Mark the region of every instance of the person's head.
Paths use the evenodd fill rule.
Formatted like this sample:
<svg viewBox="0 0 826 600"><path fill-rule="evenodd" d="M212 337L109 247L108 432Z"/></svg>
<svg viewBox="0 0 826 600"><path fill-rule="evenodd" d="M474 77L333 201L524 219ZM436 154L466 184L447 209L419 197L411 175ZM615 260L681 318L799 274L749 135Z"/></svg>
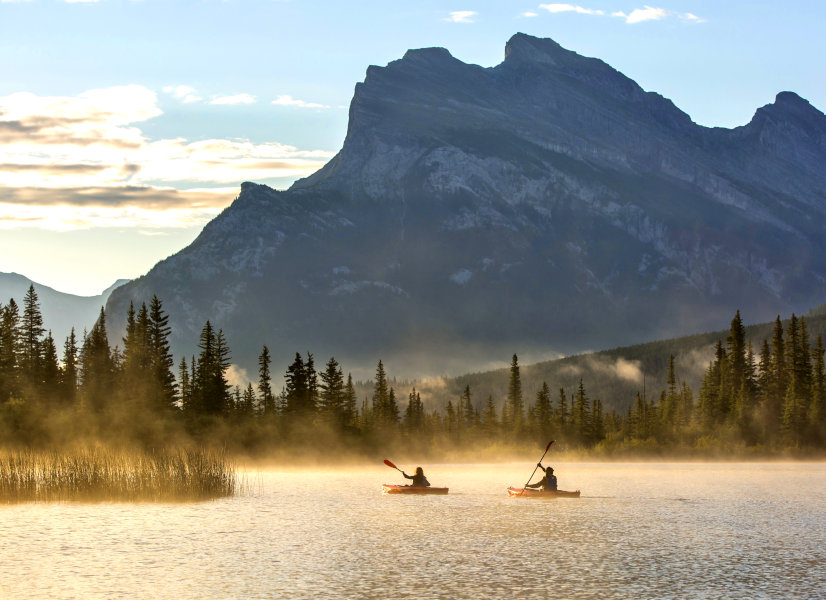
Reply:
<svg viewBox="0 0 826 600"><path fill-rule="evenodd" d="M546 473L549 475L553 474L554 471L552 467L551 468L550 466L546 468Z"/></svg>
<svg viewBox="0 0 826 600"><path fill-rule="evenodd" d="M422 467L418 466L420 467L416 467L416 469L415 473L420 476L423 475L423 471Z"/></svg>

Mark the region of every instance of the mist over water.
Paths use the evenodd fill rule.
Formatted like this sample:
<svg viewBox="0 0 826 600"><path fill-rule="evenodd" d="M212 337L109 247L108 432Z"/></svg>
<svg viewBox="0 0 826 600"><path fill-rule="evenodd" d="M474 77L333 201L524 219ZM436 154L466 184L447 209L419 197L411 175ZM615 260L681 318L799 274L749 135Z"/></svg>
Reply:
<svg viewBox="0 0 826 600"><path fill-rule="evenodd" d="M422 465L432 485L451 487L448 496L382 496L381 483L406 483L399 473L382 465L348 470L276 470L247 473L250 492L233 498L194 504L31 504L0 507L0 597L5 598L440 598L820 598L826 575L826 524L826 464L554 463L561 490L582 489L581 499L512 499L505 494L507 485L522 486L533 468L531 463L487 465ZM417 465L396 463L410 474Z"/></svg>

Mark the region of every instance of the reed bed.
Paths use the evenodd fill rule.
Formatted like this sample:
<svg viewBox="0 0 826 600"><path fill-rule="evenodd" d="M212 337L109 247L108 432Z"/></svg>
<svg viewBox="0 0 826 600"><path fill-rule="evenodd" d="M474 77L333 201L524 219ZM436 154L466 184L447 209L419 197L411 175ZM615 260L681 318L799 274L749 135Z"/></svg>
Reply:
<svg viewBox="0 0 826 600"><path fill-rule="evenodd" d="M235 467L223 455L204 450L179 450L145 454L116 452L110 450L94 449L69 453L49 452L18 452L0 453L0 503L71 501L114 502L177 502L198 501L230 496L235 493L238 483Z"/></svg>

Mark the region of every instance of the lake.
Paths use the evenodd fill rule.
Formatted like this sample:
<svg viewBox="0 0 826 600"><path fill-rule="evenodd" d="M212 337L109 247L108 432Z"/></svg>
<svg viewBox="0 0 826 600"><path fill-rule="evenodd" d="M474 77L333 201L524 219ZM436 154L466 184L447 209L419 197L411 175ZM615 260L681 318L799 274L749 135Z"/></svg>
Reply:
<svg viewBox="0 0 826 600"><path fill-rule="evenodd" d="M247 473L248 492L234 498L195 504L32 504L0 506L0 598L198 598L614 598L659 599L667 598L796 599L826 598L826 463L554 463L560 489L581 489L581 499L513 499L504 492L507 485L523 486L533 464L461 465L422 465L432 485L451 487L448 496L390 496L381 494L381 483L406 483L399 473L378 462L378 466L345 470L271 470ZM396 463L410 474L417 465Z"/></svg>

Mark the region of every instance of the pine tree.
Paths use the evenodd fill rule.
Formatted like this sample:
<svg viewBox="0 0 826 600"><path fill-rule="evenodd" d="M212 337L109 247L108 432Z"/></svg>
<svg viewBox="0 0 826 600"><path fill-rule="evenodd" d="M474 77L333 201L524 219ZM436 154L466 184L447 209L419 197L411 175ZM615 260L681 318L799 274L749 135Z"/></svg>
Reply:
<svg viewBox="0 0 826 600"><path fill-rule="evenodd" d="M18 367L19 357L19 332L20 322L19 309L14 299L10 299L9 303L0 310L0 403L19 394L19 371Z"/></svg>
<svg viewBox="0 0 826 600"><path fill-rule="evenodd" d="M514 354L511 362L507 401L508 408L507 413L509 420L507 424L512 430L518 434L524 428L524 404L521 383L520 372L517 355Z"/></svg>
<svg viewBox="0 0 826 600"><path fill-rule="evenodd" d="M389 406L389 392L387 379L383 363L379 360L376 370L372 400L372 407L375 420L382 425L389 423L391 420Z"/></svg>
<svg viewBox="0 0 826 600"><path fill-rule="evenodd" d="M78 349L74 326L71 331L64 344L63 361L63 367L61 373L61 396L64 402L68 404L74 404L76 399L78 384Z"/></svg>
<svg viewBox="0 0 826 600"><path fill-rule="evenodd" d="M193 408L198 412L210 415L218 415L228 413L231 406L230 386L225 376L230 364L230 354L222 330L218 330L217 335L209 320L207 321L200 335L198 346L200 351L195 368L195 375L192 379Z"/></svg>
<svg viewBox="0 0 826 600"><path fill-rule="evenodd" d="M263 345L261 353L258 359L259 370L258 389L259 397L264 415L274 415L276 410L275 401L271 386L271 380L270 369L271 359L269 350L267 346Z"/></svg>
<svg viewBox="0 0 826 600"><path fill-rule="evenodd" d="M535 418L539 434L541 439L549 437L552 426L552 411L549 387L544 380L537 394L535 409Z"/></svg>
<svg viewBox="0 0 826 600"><path fill-rule="evenodd" d="M590 402L586 394L582 378L580 378L571 414L571 420L573 429L576 436L580 443L587 443L591 436L591 427L590 418L591 414Z"/></svg>
<svg viewBox="0 0 826 600"><path fill-rule="evenodd" d="M80 373L81 387L84 405L93 411L101 412L110 399L113 386L114 367L106 329L105 309L101 308L98 319L89 334L85 337L80 354L80 361L81 369Z"/></svg>
<svg viewBox="0 0 826 600"><path fill-rule="evenodd" d="M811 400L809 404L807 416L810 439L816 443L823 443L826 439L826 369L824 365L824 348L821 336L818 334L814 350Z"/></svg>
<svg viewBox="0 0 826 600"><path fill-rule="evenodd" d="M475 413L471 398L471 393L469 383L465 388L461 397L461 412L463 425L465 429L469 429L473 426Z"/></svg>
<svg viewBox="0 0 826 600"><path fill-rule="evenodd" d="M285 411L292 416L306 416L310 411L308 403L309 395L306 368L303 359L300 354L296 352L294 361L288 367L285 377Z"/></svg>
<svg viewBox="0 0 826 600"><path fill-rule="evenodd" d="M192 396L190 374L185 357L182 357L179 367L178 382L178 387L180 406L182 410L187 411L192 410Z"/></svg>
<svg viewBox="0 0 826 600"><path fill-rule="evenodd" d="M357 414L356 402L357 400L356 393L354 387L351 374L349 372L344 391L344 410L342 420L343 424L348 427L356 426Z"/></svg>
<svg viewBox="0 0 826 600"><path fill-rule="evenodd" d="M161 300L154 294L150 302L148 317L148 336L151 370L152 392L151 405L164 409L176 408L176 387L175 378L172 372L174 361L171 351L169 340L171 329L168 316L163 309Z"/></svg>
<svg viewBox="0 0 826 600"><path fill-rule="evenodd" d="M499 429L499 423L497 419L496 407L492 395L489 395L486 403L486 407L482 417L482 425L487 436L493 436L497 434Z"/></svg>
<svg viewBox="0 0 826 600"><path fill-rule="evenodd" d="M21 351L19 363L23 379L33 392L41 378L40 372L42 365L41 338L45 332L38 297L33 285L30 284L29 288L24 298L23 305L23 314L20 323L20 347Z"/></svg>
<svg viewBox="0 0 826 600"><path fill-rule="evenodd" d="M344 407L344 386L343 373L339 364L334 357L331 357L326 364L325 369L320 376L321 381L320 386L319 398L320 410L325 417L339 424L343 423Z"/></svg>
<svg viewBox="0 0 826 600"><path fill-rule="evenodd" d="M42 363L40 371L40 378L39 385L41 398L47 402L52 404L56 404L60 402L60 378L61 374L57 352L57 349L50 330L41 344L42 348Z"/></svg>

